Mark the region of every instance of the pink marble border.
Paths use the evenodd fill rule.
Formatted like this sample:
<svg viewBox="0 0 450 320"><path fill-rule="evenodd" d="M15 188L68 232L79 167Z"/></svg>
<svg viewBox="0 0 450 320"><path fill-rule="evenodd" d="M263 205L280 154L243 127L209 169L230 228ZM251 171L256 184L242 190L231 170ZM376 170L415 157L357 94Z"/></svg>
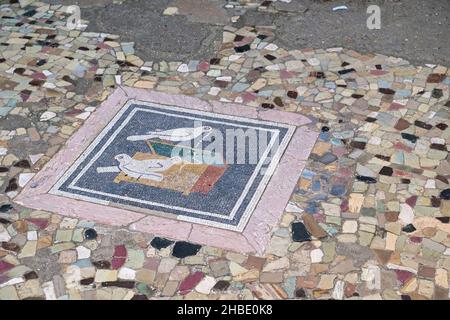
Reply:
<svg viewBox="0 0 450 320"><path fill-rule="evenodd" d="M271 231L277 224L293 191L317 138L318 133L301 126L311 123L310 119L299 114L274 110L260 110L248 106L229 103L209 102L193 97L169 94L150 90L125 87L119 87L97 109L77 132L69 138L66 144L25 187L14 200L18 204L35 209L54 212L59 214L116 226L127 226L132 230L150 233L160 236L212 246L245 253L263 254L270 239ZM51 188L71 165L82 153L130 98L138 100L224 114L271 121L293 125L298 127L293 136L243 232L238 232L156 216L148 215L132 211L59 196L47 193Z"/></svg>

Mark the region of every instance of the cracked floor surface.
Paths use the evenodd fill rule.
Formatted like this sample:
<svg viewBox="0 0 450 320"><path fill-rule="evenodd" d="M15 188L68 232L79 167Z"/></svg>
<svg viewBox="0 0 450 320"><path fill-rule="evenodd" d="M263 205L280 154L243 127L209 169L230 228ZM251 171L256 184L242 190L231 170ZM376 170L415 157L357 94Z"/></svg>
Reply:
<svg viewBox="0 0 450 320"><path fill-rule="evenodd" d="M297 41L288 37L318 5L331 9L333 2L309 3L296 7L291 29L279 21L287 13L275 2L228 2L227 14L217 8L224 24L206 24L186 4L173 16L175 2L163 2L154 12L180 25L170 27L174 34L187 27L198 28L194 40L188 41L177 35L160 49L154 45L158 40L151 34L144 45L124 28L109 30L63 30L68 15L64 6L31 1L23 8L13 1L1 4L0 111L0 240L0 299L389 299L449 299L450 235L449 91L448 49L439 37L422 36L419 40L390 46L399 33L384 37L382 44L370 44L370 40L353 48L341 39L331 42L325 37L315 43L302 36ZM103 225L18 206L13 200L20 190L119 85L194 96L211 103L215 101L240 104L247 108L276 109L303 114L315 119L314 125L321 133L278 227L274 231L264 256L248 255ZM412 33L420 27L431 28L439 35L439 23L449 26L445 11L440 11L433 23L403 29ZM433 1L423 11L430 13L449 4L443 1ZM108 8L102 15L114 14L116 4L100 0ZM219 39L217 47L202 51L207 39L212 43ZM188 44L184 51L173 52L177 41ZM114 28L111 24L98 19L96 28ZM388 2L387 6L406 5L401 2ZM212 39L208 38L213 30L221 30ZM408 60L421 62L415 67Z"/></svg>

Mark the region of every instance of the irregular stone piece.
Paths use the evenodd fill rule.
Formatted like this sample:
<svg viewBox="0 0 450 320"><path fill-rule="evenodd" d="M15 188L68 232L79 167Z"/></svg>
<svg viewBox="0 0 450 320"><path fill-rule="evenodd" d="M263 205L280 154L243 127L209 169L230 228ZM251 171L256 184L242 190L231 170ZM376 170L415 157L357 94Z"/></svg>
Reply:
<svg viewBox="0 0 450 320"><path fill-rule="evenodd" d="M174 246L172 251L172 255L175 257L180 258L184 258L189 256L193 256L197 254L201 248L201 247L202 246L183 241L177 241Z"/></svg>
<svg viewBox="0 0 450 320"><path fill-rule="evenodd" d="M203 278L205 273L198 271L191 274L182 281L179 287L179 292L182 296L187 294L198 285Z"/></svg>
<svg viewBox="0 0 450 320"><path fill-rule="evenodd" d="M320 239L328 236L328 233L321 227L319 225L316 221L311 215L307 214L303 214L302 216L303 222L309 234L310 234L316 238Z"/></svg>
<svg viewBox="0 0 450 320"><path fill-rule="evenodd" d="M292 240L295 242L300 242L309 241L312 239L311 238L305 226L302 222L294 222L292 225Z"/></svg>
<svg viewBox="0 0 450 320"><path fill-rule="evenodd" d="M164 238L156 237L152 239L152 240L150 243L151 246L158 250L160 250L169 246L175 242Z"/></svg>

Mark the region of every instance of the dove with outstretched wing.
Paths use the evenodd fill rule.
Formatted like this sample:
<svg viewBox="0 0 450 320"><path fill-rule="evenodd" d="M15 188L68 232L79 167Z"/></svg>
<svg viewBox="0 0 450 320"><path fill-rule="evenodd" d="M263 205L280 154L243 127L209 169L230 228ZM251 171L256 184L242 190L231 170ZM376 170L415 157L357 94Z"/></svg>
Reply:
<svg viewBox="0 0 450 320"><path fill-rule="evenodd" d="M210 133L213 129L209 126L200 126L202 127L186 128L179 128L161 131L150 131L143 135L136 135L127 137L127 141L136 141L147 140L157 138L168 141L176 142L180 142L192 140L196 138L204 133Z"/></svg>

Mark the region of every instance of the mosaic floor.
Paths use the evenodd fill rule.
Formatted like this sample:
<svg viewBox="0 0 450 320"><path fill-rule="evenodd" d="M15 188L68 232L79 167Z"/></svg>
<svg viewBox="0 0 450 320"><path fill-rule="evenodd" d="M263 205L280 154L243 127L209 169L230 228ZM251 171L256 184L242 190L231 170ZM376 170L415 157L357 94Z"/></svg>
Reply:
<svg viewBox="0 0 450 320"><path fill-rule="evenodd" d="M378 54L363 54L342 48L288 50L273 43L274 26L224 26L221 48L207 60L145 62L134 51L133 44L125 43L117 35L64 29L67 17L66 7L31 1L24 9L17 3L0 4L0 185L0 299L415 299L448 299L450 261L449 116L450 70L440 65L415 66L400 58ZM283 155L268 162L274 173L259 176L248 183L258 164L215 166L190 163L186 175L178 168L180 183L171 181L170 170L186 163L172 154L173 144L166 136L204 137L205 132L221 132L231 126L251 126L257 131L270 130L286 141L271 151ZM188 215L179 208L218 213L221 217ZM239 198L245 199L235 218L226 220ZM256 208L245 215L253 198ZM165 15L175 14L175 10L168 8ZM264 192L255 198L261 185ZM125 194L131 199L116 200ZM201 119L201 126L192 122Z"/></svg>

